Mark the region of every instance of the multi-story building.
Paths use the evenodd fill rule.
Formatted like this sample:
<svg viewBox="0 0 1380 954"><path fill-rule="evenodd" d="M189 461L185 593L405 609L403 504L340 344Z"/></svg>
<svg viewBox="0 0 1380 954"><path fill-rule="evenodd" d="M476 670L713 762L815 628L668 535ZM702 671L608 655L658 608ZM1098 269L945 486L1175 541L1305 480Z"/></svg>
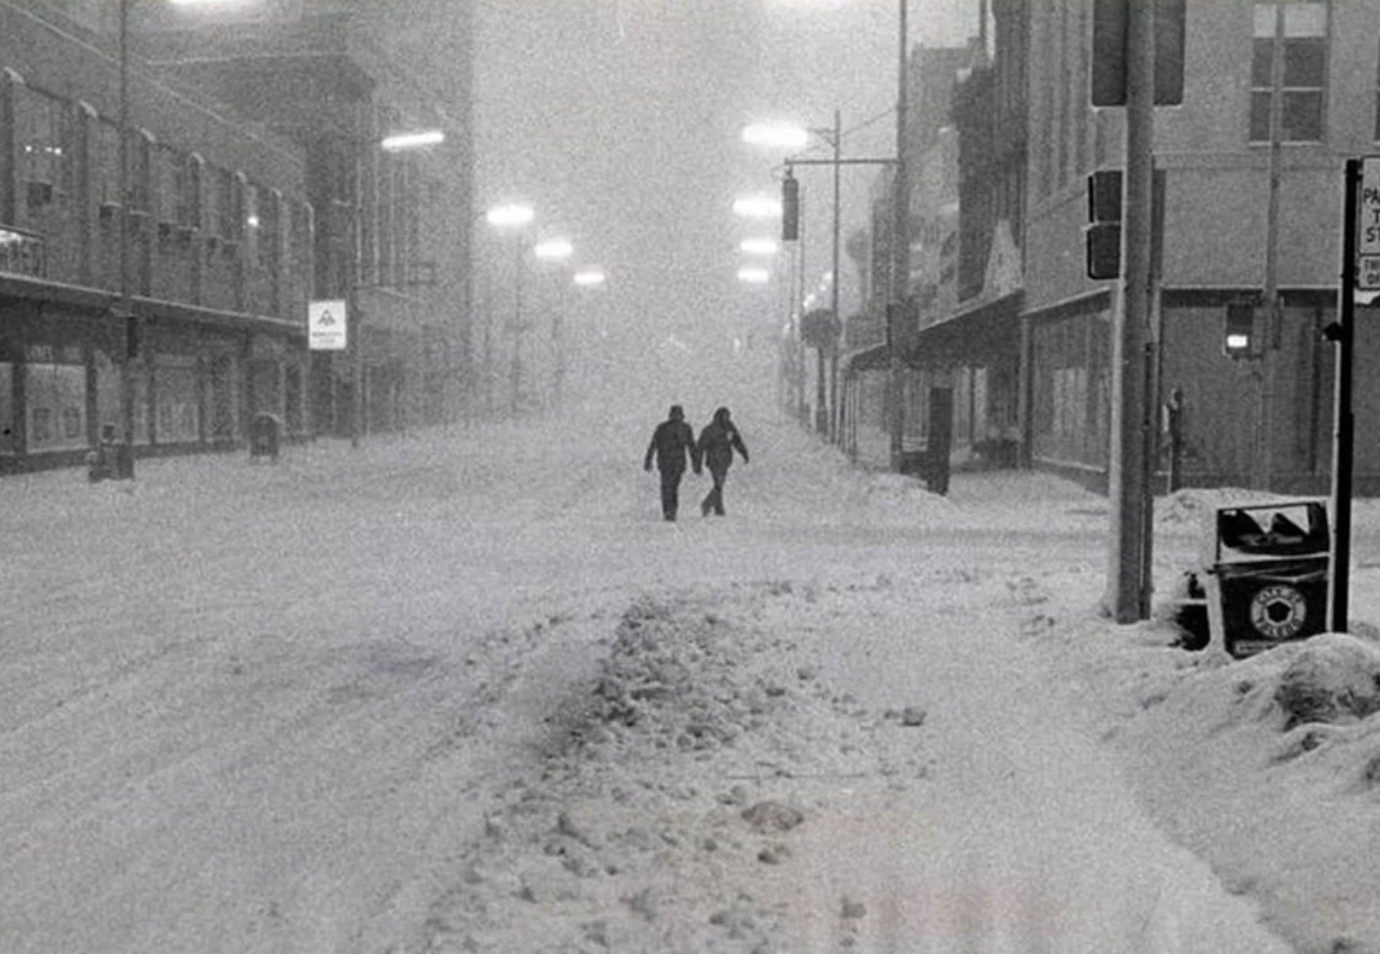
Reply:
<svg viewBox="0 0 1380 954"><path fill-rule="evenodd" d="M264 411L280 419L289 438L389 429L455 419L470 388L468 240L471 210L469 4L436 13L417 3L390 14L381 6L354 15L322 0L186 7L73 0L0 0L0 359L0 471L76 463L106 435L123 436L123 393L133 394L133 440L139 455L238 446L252 417ZM324 297L349 300L361 349L330 354L307 351L307 302ZM121 210L119 12L128 14L128 211ZM378 146L384 135L423 127L443 129L448 140L425 153L386 153ZM123 254L117 237L127 217L129 239Z"/></svg>
<svg viewBox="0 0 1380 954"><path fill-rule="evenodd" d="M305 154L307 194L316 211L316 280L320 297L348 300L363 351L314 356L312 393L321 429L338 434L392 429L453 419L471 390L469 237L472 229L471 5L394 2L360 6L325 0L203 7L180 18L164 17L151 42L161 69L203 90L292 141ZM380 146L386 136L425 130L442 131L445 142L423 150L387 151Z"/></svg>
<svg viewBox="0 0 1380 954"><path fill-rule="evenodd" d="M1254 485L1289 492L1324 493L1330 478L1334 347L1322 334L1335 321L1339 268L1343 161L1380 149L1380 46L1375 40L1380 0L1232 0L1186 6L1183 103L1155 108L1153 139L1162 213L1152 338L1157 341L1161 396L1178 389L1186 400L1184 482L1201 485ZM911 401L937 387L952 387L956 443L1105 486L1110 442L1112 333L1118 282L1089 279L1085 241L1090 173L1124 166L1124 109L1090 105L1094 0L991 0L983 20L992 27L954 89L951 116L958 140L959 201L955 301L919 314L919 333L904 345ZM1380 326L1363 307L1356 323L1356 416L1361 423L1379 403ZM1224 349L1227 305L1258 305L1252 357L1244 359ZM1368 493L1380 487L1380 443L1357 437L1356 485ZM908 410L907 440L924 444L924 413ZM917 208L943 198L944 185L922 185ZM881 348L857 355L852 367L880 366ZM917 302L932 300L923 285L910 288ZM1266 306L1274 291L1279 303L1276 320Z"/></svg>
<svg viewBox="0 0 1380 954"><path fill-rule="evenodd" d="M252 414L272 412L292 435L308 433L302 311L311 292L312 211L307 201L304 157L291 144L216 107L156 80L141 65L130 63L128 180L120 182L120 55L98 5L0 1L0 473L79 462L104 439L121 439L131 421L133 443L141 455L236 446Z"/></svg>
<svg viewBox="0 0 1380 954"><path fill-rule="evenodd" d="M1162 394L1181 388L1187 405L1185 480L1191 484L1253 484L1290 492L1326 492L1330 470L1333 347L1321 333L1335 318L1340 258L1342 172L1345 158L1374 152L1379 138L1380 3L1375 0L1233 0L1187 6L1183 104L1154 110L1154 157L1164 181L1159 307ZM1124 110L1089 107L1092 0L1020 5L1029 19L1029 152L1023 321L1029 404L1022 428L1033 463L1104 481L1107 467L1112 314L1117 284L1087 279L1082 232L1088 216L1087 176L1093 169L1123 166ZM1232 302L1263 303L1273 287L1282 305L1276 329L1261 311L1256 346L1275 347L1266 361L1232 359L1222 349L1226 306ZM1380 331L1364 310L1357 322L1357 421L1380 402L1375 371ZM1380 486L1380 445L1357 434L1357 488ZM1281 121L1272 137L1272 102Z"/></svg>

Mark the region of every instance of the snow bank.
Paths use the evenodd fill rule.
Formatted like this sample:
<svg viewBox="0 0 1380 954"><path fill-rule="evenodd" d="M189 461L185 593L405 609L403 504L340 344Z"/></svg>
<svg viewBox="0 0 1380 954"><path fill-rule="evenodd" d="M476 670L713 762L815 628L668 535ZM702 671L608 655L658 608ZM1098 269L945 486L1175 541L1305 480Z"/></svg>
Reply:
<svg viewBox="0 0 1380 954"><path fill-rule="evenodd" d="M470 851L466 881L432 910L427 951L510 952L602 951L733 952L752 954L781 950L782 911L758 882L764 869L791 865L795 834L812 824L816 807L762 794L770 779L814 771L875 775L878 768L865 740L869 728L852 715L847 700L830 698L811 666L800 663L781 636L750 624L756 596L773 590L769 584L742 588L730 602L690 594L649 596L634 601L623 614L597 678L562 700L552 700L551 740L533 777L520 781L488 807L484 838ZM820 726L833 726L833 738L819 737Z"/></svg>
<svg viewBox="0 0 1380 954"><path fill-rule="evenodd" d="M1151 622L1132 629L1139 637L1117 638L1106 626L1089 622L1045 637L1049 645L1061 644L1063 665L1078 673L1103 711L1106 732L1127 755L1140 791L1164 828L1211 864L1228 887L1259 899L1273 927L1306 954L1375 954L1380 951L1380 864L1375 861L1375 833L1380 825L1380 645L1368 638L1327 633L1238 661L1174 648L1164 640L1172 628Z"/></svg>

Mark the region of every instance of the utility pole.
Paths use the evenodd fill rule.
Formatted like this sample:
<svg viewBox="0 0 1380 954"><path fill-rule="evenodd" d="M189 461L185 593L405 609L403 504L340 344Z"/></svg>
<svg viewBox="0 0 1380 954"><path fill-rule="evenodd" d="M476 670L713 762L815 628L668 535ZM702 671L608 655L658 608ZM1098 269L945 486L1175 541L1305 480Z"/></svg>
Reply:
<svg viewBox="0 0 1380 954"><path fill-rule="evenodd" d="M842 136L841 113L837 108L834 112L834 125L832 137L833 155L833 176L831 240L831 311L835 329L839 329L839 337L834 338L830 359L830 390L828 432L831 440L836 439L839 402L838 387L839 352L842 346L842 319L840 313L840 281L841 157Z"/></svg>
<svg viewBox="0 0 1380 954"><path fill-rule="evenodd" d="M517 418L521 414L522 346L522 274L524 262L525 243L520 233L515 236L514 270L514 295L513 336L510 375L511 402L510 411L512 417Z"/></svg>
<svg viewBox="0 0 1380 954"><path fill-rule="evenodd" d="M131 211L130 207L134 193L130 180L130 147L131 127L129 49L131 8L135 0L119 0L119 141L118 145L119 205L119 295L118 316L123 326L124 346L121 364L121 393L123 442L117 451L116 474L119 479L133 479L135 475L134 453L136 422L135 364L137 359L141 329L139 319L133 312L130 272Z"/></svg>
<svg viewBox="0 0 1380 954"><path fill-rule="evenodd" d="M1152 504L1147 469L1148 428L1153 427L1154 402L1146 400L1156 344L1150 334L1153 183L1153 141L1155 77L1155 3L1130 2L1127 23L1126 132L1120 301L1113 318L1111 404L1112 418L1109 477L1111 543L1107 603L1117 623L1129 623L1148 618L1152 585Z"/></svg>
<svg viewBox="0 0 1380 954"><path fill-rule="evenodd" d="M1264 326L1261 336L1261 359L1259 372L1256 441L1253 450L1252 486L1257 489L1268 490L1271 482L1272 468L1271 452L1274 429L1274 397L1278 381L1282 318L1278 290L1278 258L1281 176L1281 151L1284 73L1284 7L1277 6L1274 13L1275 18L1271 65L1271 94L1269 120L1268 192L1263 309Z"/></svg>
<svg viewBox="0 0 1380 954"><path fill-rule="evenodd" d="M896 159L894 182L890 305L887 310L887 337L889 357L890 437L890 469L898 474L902 469L905 420L905 380L900 338L901 324L905 317L910 268L909 225L910 188L906 150L908 119L908 0L899 0L898 32L899 36L896 119Z"/></svg>

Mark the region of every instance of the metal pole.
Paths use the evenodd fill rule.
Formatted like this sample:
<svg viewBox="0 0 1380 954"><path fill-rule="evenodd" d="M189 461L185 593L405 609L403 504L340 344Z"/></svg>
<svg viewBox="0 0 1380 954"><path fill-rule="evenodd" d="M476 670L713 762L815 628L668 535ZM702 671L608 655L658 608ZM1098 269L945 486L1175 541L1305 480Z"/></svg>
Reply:
<svg viewBox="0 0 1380 954"><path fill-rule="evenodd" d="M1257 489L1269 489L1272 471L1271 452L1274 426L1273 403L1277 385L1282 316L1278 292L1278 258L1281 176L1281 152L1284 69L1284 9L1282 5L1275 8L1275 23L1271 63L1271 101L1269 119L1269 154L1267 224L1263 305L1264 313L1260 373L1258 383L1258 424L1253 459L1252 485Z"/></svg>
<svg viewBox="0 0 1380 954"><path fill-rule="evenodd" d="M350 226L349 258L346 273L347 310L353 327L352 412L351 449L359 449L365 428L365 399L366 373L363 316L360 309L359 272L361 249L360 237L361 201L360 167L359 147L352 142L349 148L353 171L350 183L350 207L352 211Z"/></svg>
<svg viewBox="0 0 1380 954"><path fill-rule="evenodd" d="M835 109L833 135L833 170L831 258L831 311L835 327L842 333L842 320L840 314L840 232L841 210L841 112ZM838 338L834 338L830 359L830 394L827 425L831 439L836 438L839 400L838 389L838 373L839 353L842 343Z"/></svg>
<svg viewBox="0 0 1380 954"><path fill-rule="evenodd" d="M522 279L524 244L520 232L515 239L514 274L514 308L513 331L513 350L511 368L511 405L510 410L513 417L517 417L520 412L520 397L522 372L521 361L521 345L522 327L521 323Z"/></svg>
<svg viewBox="0 0 1380 954"><path fill-rule="evenodd" d="M119 141L118 145L119 189L118 239L119 249L119 309L124 341L122 369L122 424L124 435L123 446L118 450L117 477L121 479L134 479L135 399L134 363L137 354L138 332L137 320L133 314L129 267L130 216L129 207L131 196L129 169L130 105L129 74L129 11L135 0L120 0L119 15Z"/></svg>
<svg viewBox="0 0 1380 954"><path fill-rule="evenodd" d="M562 302L558 301L552 322L552 342L554 353L555 366L554 371L554 412L559 414L563 404L564 379L566 367L565 362L565 353L563 339L563 327Z"/></svg>
<svg viewBox="0 0 1380 954"><path fill-rule="evenodd" d="M1109 487L1111 530L1108 603L1117 622L1128 623L1149 618L1152 555L1150 486L1146 474L1146 377L1153 340L1149 336L1153 171L1154 3L1128 4L1126 136L1126 168L1124 176L1121 301L1113 322L1112 426L1109 462Z"/></svg>
<svg viewBox="0 0 1380 954"><path fill-rule="evenodd" d="M894 187L892 270L890 296L891 306L888 310L889 392L890 402L890 469L898 473L902 470L905 417L904 397L905 382L898 326L903 317L909 277L909 239L908 230L910 191L906 147L908 116L908 0L899 0L898 33L896 156Z"/></svg>
<svg viewBox="0 0 1380 954"><path fill-rule="evenodd" d="M796 356L795 405L793 412L796 422L803 426L808 426L805 410L806 406L806 363L807 355L803 333L804 293L806 269L807 221L807 204L803 196L798 209L799 235L797 243L797 258L792 307L794 337L796 344Z"/></svg>
<svg viewBox="0 0 1380 954"><path fill-rule="evenodd" d="M1330 336L1336 341L1336 357L1333 466L1331 502L1333 526L1333 538L1329 569L1327 629L1333 632L1347 632L1348 617L1354 435L1354 420L1352 407L1355 292L1357 281L1357 239L1358 195L1363 165L1358 159L1348 159L1345 168L1341 279L1338 321Z"/></svg>

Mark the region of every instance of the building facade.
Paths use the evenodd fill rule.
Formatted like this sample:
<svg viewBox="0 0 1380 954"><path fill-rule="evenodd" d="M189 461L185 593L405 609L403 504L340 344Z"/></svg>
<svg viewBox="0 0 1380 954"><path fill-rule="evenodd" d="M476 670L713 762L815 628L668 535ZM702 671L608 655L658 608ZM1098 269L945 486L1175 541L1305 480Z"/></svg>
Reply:
<svg viewBox="0 0 1380 954"><path fill-rule="evenodd" d="M1344 160L1377 152L1380 135L1380 0L1235 0L1186 6L1182 104L1155 107L1153 150L1159 188L1153 328L1160 400L1177 390L1184 398L1182 481L1190 486L1238 485L1298 493L1325 493L1330 483L1335 347L1323 334L1336 318ZM1095 487L1106 487L1112 413L1112 337L1120 283L1088 278L1089 175L1124 168L1124 109L1091 106L1094 0L989 0L974 53L959 70L947 116L921 114L914 121L952 127L957 143L957 227L948 233L933 212L953 190L941 180L920 180L912 204L921 270L909 287L915 333L900 340L907 367L906 444L927 444L925 396L949 388L955 452L1058 471ZM1356 487L1365 494L1380 491L1380 444L1364 432L1380 404L1380 327L1361 306L1356 324ZM1224 349L1227 307L1254 309L1252 343L1245 358ZM881 389L856 386L855 419L886 421ZM853 354L850 369L882 369L889 353L885 345ZM936 270L954 281L951 299L929 284ZM925 168L927 151L911 143L911 168ZM873 230L883 230L887 216L876 213ZM1163 455L1156 463L1165 478L1170 463ZM953 244L952 272L942 254Z"/></svg>
<svg viewBox="0 0 1380 954"><path fill-rule="evenodd" d="M123 438L128 419L137 454L172 453L237 446L257 413L273 413L291 435L309 433L304 330L298 316L310 293L314 216L306 197L304 159L291 145L152 78L146 68L130 68L128 180L121 189L119 48L84 8L65 11L45 2L0 2L0 473L80 463L92 447ZM124 413L126 393L133 398L129 419Z"/></svg>
<svg viewBox="0 0 1380 954"><path fill-rule="evenodd" d="M1187 5L1183 104L1154 110L1154 157L1163 178L1163 230L1160 242L1158 330L1161 394L1180 388L1187 402L1183 477L1188 484L1258 486L1286 492L1324 493L1330 476L1334 347L1321 333L1335 319L1340 248L1342 171L1346 158L1373 153L1379 137L1380 4L1372 0L1284 2L1238 1ZM1030 144L1024 326L1030 390L1024 434L1033 463L1105 482L1110 414L1111 332L1118 284L1088 280L1081 232L1087 220L1087 175L1095 169L1123 167L1124 110L1089 107L1092 2L1060 0L1029 7ZM1356 486L1372 494L1380 483L1380 447L1363 433L1380 396L1374 373L1380 339L1364 308L1357 319ZM1222 349L1227 304L1259 304L1253 359L1233 359ZM1275 289L1280 316L1272 321L1265 306ZM1272 102L1280 121L1271 135Z"/></svg>
<svg viewBox="0 0 1380 954"><path fill-rule="evenodd" d="M305 154L308 199L318 211L315 278L320 298L346 300L362 351L313 355L312 394L321 432L339 435L396 430L454 420L472 398L469 239L473 212L470 102L471 10L467 2L438 9L423 3L340 4L323 0L297 0L204 12L194 20L167 15L152 37L160 69L214 96L293 142ZM444 142L419 150L390 151L382 146L388 136L426 130L442 131Z"/></svg>
<svg viewBox="0 0 1380 954"><path fill-rule="evenodd" d="M423 3L393 17L373 5L362 14L324 1L174 8L66 0L0 0L0 472L77 463L104 440L124 437L124 394L130 394L136 455L240 447L256 414L274 415L289 438L363 434L455 420L470 403L468 222L471 214L468 4L436 14L445 31L417 22ZM308 302L346 299L358 349L312 353L307 346ZM120 56L118 11L129 10L128 186L120 189ZM444 130L446 142L425 152L387 152L379 146L385 135L422 128ZM425 34L428 48L444 32L444 70L410 50Z"/></svg>

